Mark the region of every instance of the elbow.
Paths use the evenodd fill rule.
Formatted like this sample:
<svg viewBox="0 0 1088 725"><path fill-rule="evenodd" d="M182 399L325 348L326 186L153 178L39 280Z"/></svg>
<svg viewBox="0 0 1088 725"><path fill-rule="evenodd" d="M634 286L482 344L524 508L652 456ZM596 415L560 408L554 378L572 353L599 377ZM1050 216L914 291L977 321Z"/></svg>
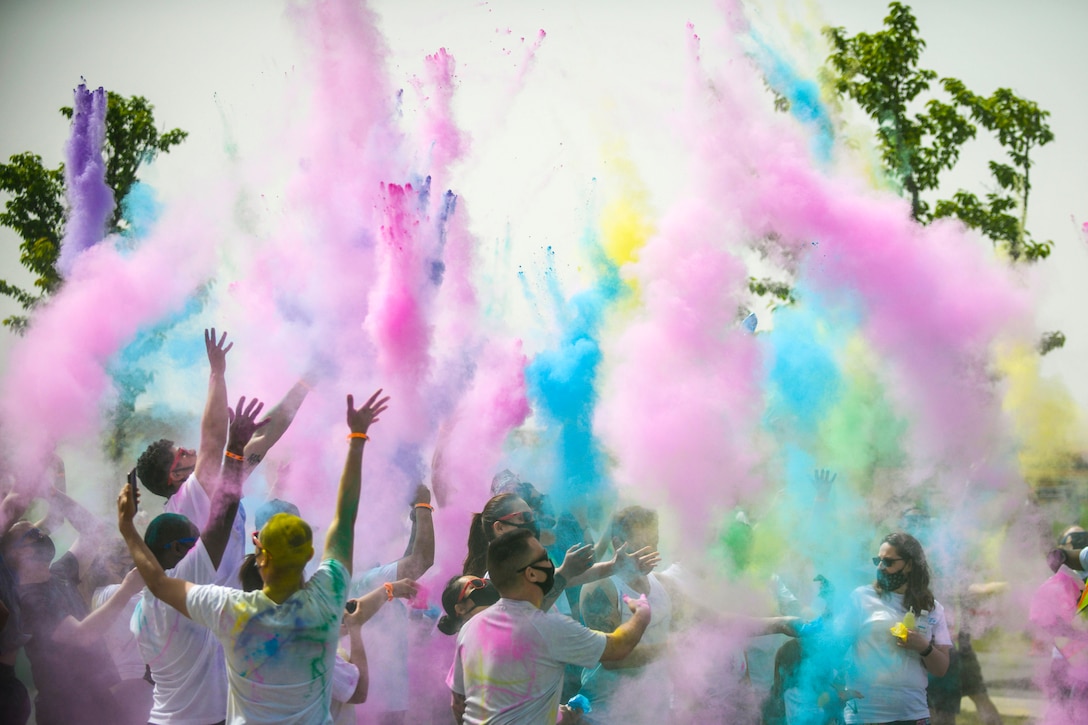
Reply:
<svg viewBox="0 0 1088 725"><path fill-rule="evenodd" d="M349 704L362 704L367 701L369 686L368 679L361 677L359 684L351 697L348 701Z"/></svg>

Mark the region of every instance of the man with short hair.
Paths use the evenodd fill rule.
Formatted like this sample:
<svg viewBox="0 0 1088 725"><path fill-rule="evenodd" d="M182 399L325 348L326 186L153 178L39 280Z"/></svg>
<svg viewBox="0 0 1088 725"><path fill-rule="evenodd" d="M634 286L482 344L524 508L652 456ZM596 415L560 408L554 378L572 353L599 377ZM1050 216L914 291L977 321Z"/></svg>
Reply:
<svg viewBox="0 0 1088 725"><path fill-rule="evenodd" d="M601 630L612 630L627 619L628 609L621 598L646 597L654 613L653 620L637 648L627 657L619 661L603 662L583 672L581 692L592 702L592 715L585 717L590 723L620 722L635 716L648 722L666 722L670 699L668 662L664 659L672 620L674 584L667 577L643 571L631 563L618 568L612 576L583 586L581 593L581 611L587 626ZM657 513L640 506L629 506L616 513L612 525L612 547L617 550L626 543L628 550L658 549L659 531ZM631 691L630 683L636 681L647 684L639 698L621 697L620 690Z"/></svg>
<svg viewBox="0 0 1088 725"><path fill-rule="evenodd" d="M136 470L143 488L167 499L164 507L167 512L180 514L193 522L206 522L211 514L211 502L221 471L224 450L227 440L229 406L225 378L227 353L233 348L233 343L226 344L226 331L217 340L216 329L204 330L205 346L210 368L208 394L202 419L199 449L195 450L176 446L173 441L162 439L148 446L137 462ZM310 389L305 382L299 381L267 415L260 428L243 450L243 481L286 431ZM223 558L223 565L217 569L217 583L240 587L237 574L245 553L245 511L240 505Z"/></svg>
<svg viewBox="0 0 1088 725"><path fill-rule="evenodd" d="M588 629L558 612L544 612L539 609L554 581L555 566L538 540L525 528L500 534L489 546L487 560L490 577L502 599L464 624L458 635L454 662L447 680L452 693L452 707L457 723L482 723L555 724L557 715L564 668L567 663L589 668L599 662L621 660L630 654L651 621L650 607L645 598L626 601L633 616L609 634Z"/></svg>
<svg viewBox="0 0 1088 725"><path fill-rule="evenodd" d="M313 554L312 530L304 520L289 514L276 514L254 538L256 563L265 587L253 593L216 585L200 585L167 576L131 523L136 509L127 485L118 497L118 526L151 593L185 615L212 630L224 647L229 683L227 722L234 724L284 722L320 725L330 723L331 680L341 617L346 601L353 555L353 531L359 505L362 455L369 428L389 402L378 391L357 411L351 395L347 396L347 420L349 427L349 449L339 487L336 511L326 535L324 560L309 581L304 581L304 567Z"/></svg>
<svg viewBox="0 0 1088 725"><path fill-rule="evenodd" d="M154 684L153 704L146 722L157 724L184 723L191 725L210 725L224 721L227 709L227 677L222 647L209 629L192 621L145 589L132 617L131 624L143 660L149 667ZM215 582L239 503L243 465L241 453L257 428L256 418L262 408L255 398L247 408L243 397L231 420L223 466L223 480L216 486L209 517L202 530L181 514L164 513L152 520L142 539L162 569L170 576L199 584L210 584Z"/></svg>

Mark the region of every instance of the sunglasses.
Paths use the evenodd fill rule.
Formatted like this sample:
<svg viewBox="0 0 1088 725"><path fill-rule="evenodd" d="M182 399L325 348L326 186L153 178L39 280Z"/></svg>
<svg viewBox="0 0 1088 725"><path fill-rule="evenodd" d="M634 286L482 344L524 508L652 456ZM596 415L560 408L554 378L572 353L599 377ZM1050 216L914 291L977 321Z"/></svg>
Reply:
<svg viewBox="0 0 1088 725"><path fill-rule="evenodd" d="M463 586L457 600L458 604L462 602L470 593L483 588L488 584L483 578L471 578Z"/></svg>
<svg viewBox="0 0 1088 725"><path fill-rule="evenodd" d="M872 559L873 564L877 566L883 565L884 568L888 568L897 562L904 561L904 558L895 558L874 556Z"/></svg>
<svg viewBox="0 0 1088 725"><path fill-rule="evenodd" d="M550 557L547 555L537 560L532 562L521 568L516 570L518 574L529 568L533 568L542 571L554 570L555 566L553 562L551 562ZM545 563L551 564L551 566L539 566Z"/></svg>
<svg viewBox="0 0 1088 725"><path fill-rule="evenodd" d="M516 526L532 524L535 520L534 513L530 510L528 511L520 511L511 513L497 518L496 520L505 523ZM511 519L519 516L523 517L520 524L511 521Z"/></svg>
<svg viewBox="0 0 1088 725"><path fill-rule="evenodd" d="M191 548L198 541L198 537L186 537L184 538L180 538L170 542L164 544L163 548L166 549L170 548L174 543L178 543L189 546Z"/></svg>
<svg viewBox="0 0 1088 725"><path fill-rule="evenodd" d="M195 468L195 466L188 466L178 469L178 464L181 457L183 455L187 452L185 448L177 447L169 472L171 474L177 473L179 470L184 471Z"/></svg>
<svg viewBox="0 0 1088 725"><path fill-rule="evenodd" d="M22 536L20 536L16 543L21 544L29 539L35 542L45 540L46 536L40 528L36 527L32 527L25 532Z"/></svg>

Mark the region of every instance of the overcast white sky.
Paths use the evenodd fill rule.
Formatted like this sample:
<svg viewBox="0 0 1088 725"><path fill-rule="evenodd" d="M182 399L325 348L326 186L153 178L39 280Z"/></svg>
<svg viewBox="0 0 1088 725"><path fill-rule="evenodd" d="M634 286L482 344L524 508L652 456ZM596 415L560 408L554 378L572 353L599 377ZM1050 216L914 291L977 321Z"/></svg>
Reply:
<svg viewBox="0 0 1088 725"><path fill-rule="evenodd" d="M670 139L664 107L681 90L687 21L706 39L722 24L716 4L702 0L587 0L484 2L457 0L385 0L373 3L390 46L390 74L398 86L421 71L423 56L443 46L457 58L460 83L456 113L473 140L458 189L471 206L474 230L484 239L502 235L509 219L522 221L514 242L531 247L579 234L589 180L600 173L601 145L623 138L660 211L666 209L683 171L679 140ZM228 139L237 143L240 154L260 153L264 129L274 126L301 49L277 0L102 0L4 0L0 5L0 97L5 119L0 131L0 159L25 150L37 151L52 165L61 160L68 127L56 109L71 102L71 90L84 76L90 85L150 98L161 123L190 131L189 140L143 175L168 200L198 192L200 181L224 166ZM1037 238L1055 240L1055 255L1028 276L1038 292L1039 328L1064 330L1070 342L1046 359L1045 372L1066 379L1082 408L1088 405L1088 387L1078 375L1088 354L1088 322L1081 313L1087 298L1088 250L1078 228L1088 217L1085 172L1088 166L1088 143L1082 131L1088 108L1088 74L1082 52L1088 5L1080 0L921 0L911 3L928 46L922 65L961 79L981 94L1006 85L1051 111L1056 141L1038 153L1029 226ZM823 22L857 30L878 31L887 5L876 0L823 0L817 4L763 2L756 6L769 29L788 17L816 31ZM982 191L986 149L967 149L959 172L946 183ZM26 283L13 234L0 229L0 278ZM548 33L530 69L523 66L526 49L541 28ZM4 317L16 308L5 300L0 305ZM0 356L11 341L0 339Z"/></svg>

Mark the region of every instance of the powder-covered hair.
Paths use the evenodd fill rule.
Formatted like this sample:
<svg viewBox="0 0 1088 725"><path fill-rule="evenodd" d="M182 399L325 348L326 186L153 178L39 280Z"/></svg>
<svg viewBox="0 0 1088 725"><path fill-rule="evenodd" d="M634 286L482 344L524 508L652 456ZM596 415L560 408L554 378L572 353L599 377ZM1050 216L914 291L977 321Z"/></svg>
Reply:
<svg viewBox="0 0 1088 725"><path fill-rule="evenodd" d="M894 547L897 554L911 564L911 571L907 573L907 587L904 597L904 607L918 615L924 610L932 612L935 605L935 600L930 588L931 577L924 551L919 541L910 534L903 532L896 532L888 534L882 541ZM883 592L878 582L874 582L874 586L878 592Z"/></svg>
<svg viewBox="0 0 1088 725"><path fill-rule="evenodd" d="M155 494L164 497L168 497L170 468L173 463L174 457L173 450L174 442L166 439L160 439L147 447L137 461L136 470L138 476L143 487Z"/></svg>

